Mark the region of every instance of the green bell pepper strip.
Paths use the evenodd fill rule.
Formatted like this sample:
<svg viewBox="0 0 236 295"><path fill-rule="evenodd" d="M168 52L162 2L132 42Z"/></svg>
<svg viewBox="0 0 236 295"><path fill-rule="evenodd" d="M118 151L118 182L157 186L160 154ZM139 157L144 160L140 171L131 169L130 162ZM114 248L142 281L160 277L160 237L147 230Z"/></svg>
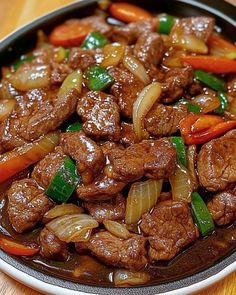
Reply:
<svg viewBox="0 0 236 295"><path fill-rule="evenodd" d="M176 104L177 105L181 105L179 104L185 105L187 106L187 110L190 112L197 114L199 114L201 112L201 108L198 106L194 104L187 100L183 99L179 100Z"/></svg>
<svg viewBox="0 0 236 295"><path fill-rule="evenodd" d="M214 113L219 114L223 114L227 108L228 106L228 101L226 93L222 92L220 92L218 93L218 97L219 99L221 104L218 108L214 110Z"/></svg>
<svg viewBox="0 0 236 295"><path fill-rule="evenodd" d="M225 81L220 78L205 71L200 70L196 70L194 73L195 79L196 79L201 82L213 89L217 91L224 91L226 90Z"/></svg>
<svg viewBox="0 0 236 295"><path fill-rule="evenodd" d="M175 148L177 153L177 160L186 167L187 165L187 161L185 148L184 141L182 137L179 137L175 136L177 137L172 137L170 138L171 142Z"/></svg>
<svg viewBox="0 0 236 295"><path fill-rule="evenodd" d="M36 57L32 55L28 55L30 56L22 56L20 60L16 61L13 65L13 70L15 71L23 64L28 61L30 62Z"/></svg>
<svg viewBox="0 0 236 295"><path fill-rule="evenodd" d="M66 132L74 132L82 130L82 124L80 122L76 122L70 125L66 128Z"/></svg>
<svg viewBox="0 0 236 295"><path fill-rule="evenodd" d="M99 90L103 90L110 86L110 85L114 83L114 78L110 75L106 69L102 68L99 66L95 65L95 66L90 67L86 72L85 74L87 78L87 85L90 90L99 91Z"/></svg>
<svg viewBox="0 0 236 295"><path fill-rule="evenodd" d="M65 51L65 59L69 60L67 59L69 59L71 50L68 48L66 48Z"/></svg>
<svg viewBox="0 0 236 295"><path fill-rule="evenodd" d="M92 49L101 48L105 46L105 45L109 43L108 39L100 33L98 32L93 32L89 34L84 41L81 46L81 48L86 49Z"/></svg>
<svg viewBox="0 0 236 295"><path fill-rule="evenodd" d="M74 191L80 180L80 178L78 174L77 173L76 167L74 163L70 158L71 157L65 157L63 163L60 168L57 172L54 177L51 181L46 191L46 195L50 197L57 202L63 202L61 203L67 202L70 197Z"/></svg>
<svg viewBox="0 0 236 295"><path fill-rule="evenodd" d="M201 236L205 236L211 232L215 229L214 223L211 215L209 212L207 207L205 203L201 197L197 192L193 192L195 193L192 193L192 199L191 206L194 218L196 222L200 232L203 235Z"/></svg>
<svg viewBox="0 0 236 295"><path fill-rule="evenodd" d="M161 14L158 18L159 22L157 32L161 34L164 34L168 35L170 32L175 22L175 18L173 16L166 14Z"/></svg>

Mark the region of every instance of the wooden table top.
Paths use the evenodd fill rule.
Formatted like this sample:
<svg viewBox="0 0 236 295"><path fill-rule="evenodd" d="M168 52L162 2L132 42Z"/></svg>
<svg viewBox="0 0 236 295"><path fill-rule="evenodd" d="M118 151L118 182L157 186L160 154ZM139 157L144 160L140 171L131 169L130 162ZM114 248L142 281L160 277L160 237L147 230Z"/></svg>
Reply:
<svg viewBox="0 0 236 295"><path fill-rule="evenodd" d="M0 0L0 18L1 22L0 29L0 39L2 38L17 28L30 21L42 15L47 12L59 7L77 1L69 0L52 0L54 1L46 0ZM0 295L40 295L40 293L33 290L17 282L4 274L0 271ZM195 293L198 295L236 295L236 272L225 278L225 279L201 292ZM230 2L236 5L236 0L227 0Z"/></svg>

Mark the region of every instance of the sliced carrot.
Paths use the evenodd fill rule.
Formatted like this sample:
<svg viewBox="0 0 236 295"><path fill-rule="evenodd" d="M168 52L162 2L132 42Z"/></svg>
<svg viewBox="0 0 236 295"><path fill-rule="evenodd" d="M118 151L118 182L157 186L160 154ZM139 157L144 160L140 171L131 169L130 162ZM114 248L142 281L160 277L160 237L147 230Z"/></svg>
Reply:
<svg viewBox="0 0 236 295"><path fill-rule="evenodd" d="M4 238L0 238L0 248L4 251L9 254L20 256L31 256L36 254L40 251L39 247L35 248L26 246L27 245L20 244L11 240Z"/></svg>
<svg viewBox="0 0 236 295"><path fill-rule="evenodd" d="M236 46L228 41L216 35L212 35L208 40L208 44L209 50L211 55L221 56L230 59L235 59L236 57Z"/></svg>

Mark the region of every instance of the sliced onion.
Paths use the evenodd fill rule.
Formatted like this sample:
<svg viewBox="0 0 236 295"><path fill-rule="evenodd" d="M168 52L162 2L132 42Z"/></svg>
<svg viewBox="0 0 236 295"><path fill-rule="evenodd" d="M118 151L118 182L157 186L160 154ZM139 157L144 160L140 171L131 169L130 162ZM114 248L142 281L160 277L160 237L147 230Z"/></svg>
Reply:
<svg viewBox="0 0 236 295"><path fill-rule="evenodd" d="M146 70L141 62L133 56L131 55L126 55L123 60L123 63L125 67L141 81L146 85L150 83L150 79L146 71Z"/></svg>
<svg viewBox="0 0 236 295"><path fill-rule="evenodd" d="M187 168L189 172L192 182L193 188L194 190L198 190L197 189L199 185L198 178L196 173L195 166L197 159L197 151L196 153L197 148L196 145L189 145L187 148L186 154L187 158Z"/></svg>
<svg viewBox="0 0 236 295"><path fill-rule="evenodd" d="M157 82L154 82L143 89L139 95L133 106L133 118L134 130L139 140L141 140L145 137L147 133L145 133L143 126L143 121L145 117L154 104L159 98L161 93L161 84Z"/></svg>
<svg viewBox="0 0 236 295"><path fill-rule="evenodd" d="M115 221L109 220L105 220L103 223L106 229L111 233L119 238L126 239L128 239L131 235L130 233L125 226L125 225L119 223Z"/></svg>
<svg viewBox="0 0 236 295"><path fill-rule="evenodd" d="M229 105L226 112L225 111L225 116L226 116L231 119L236 120L236 98L233 97L231 100L230 97L228 97L229 101Z"/></svg>
<svg viewBox="0 0 236 295"><path fill-rule="evenodd" d="M101 66L105 68L110 66L114 66L118 65L122 58L124 54L125 49L125 45L120 43L114 43L112 44L108 44L103 48L104 58L101 64Z"/></svg>
<svg viewBox="0 0 236 295"><path fill-rule="evenodd" d="M74 214L70 215L67 215L59 217L46 224L47 229L53 232L60 240L68 243L71 242L77 242L88 241L90 237L92 229L98 227L98 222L93 218L89 215L85 214Z"/></svg>
<svg viewBox="0 0 236 295"><path fill-rule="evenodd" d="M113 279L116 286L130 286L145 284L151 279L150 275L146 272L134 272L120 269L120 270L115 271Z"/></svg>
<svg viewBox="0 0 236 295"><path fill-rule="evenodd" d="M202 94L197 96L193 98L192 97L192 102L201 108L201 112L206 113L212 112L220 106L220 101L216 96L212 95L204 94Z"/></svg>
<svg viewBox="0 0 236 295"><path fill-rule="evenodd" d="M58 217L66 215L79 214L83 213L84 211L82 207L79 207L74 204L59 204L61 205L57 205L46 213L45 214L43 218L43 222L45 223L48 222L53 219Z"/></svg>
<svg viewBox="0 0 236 295"><path fill-rule="evenodd" d="M20 67L16 72L11 74L12 75L8 75L8 80L12 85L12 86L18 90L23 91L27 91L31 89L38 88L40 88L48 86L50 81L50 71L49 66L45 65L32 65L29 67Z"/></svg>
<svg viewBox="0 0 236 295"><path fill-rule="evenodd" d="M171 52L169 52L168 56L165 57L163 61L163 65L170 68L174 67L182 67L183 65L181 61L181 57L185 56L186 54L186 52L182 50L175 50Z"/></svg>
<svg viewBox="0 0 236 295"><path fill-rule="evenodd" d="M170 182L172 190L172 196L174 200L178 200L187 202L191 203L191 195L193 190L193 186L190 174L188 170L183 165L179 163L176 168L175 173L175 174L170 177Z"/></svg>
<svg viewBox="0 0 236 295"><path fill-rule="evenodd" d="M128 194L128 196L126 206L125 223L128 224L132 224L138 222L143 214L150 211L154 206L156 204L161 192L163 181L164 180L150 180L143 182L139 182L132 184L132 185Z"/></svg>
<svg viewBox="0 0 236 295"><path fill-rule="evenodd" d="M5 100L0 100L0 122L4 121L6 117L10 114L14 107L16 103L17 102L13 99L3 99Z"/></svg>
<svg viewBox="0 0 236 295"><path fill-rule="evenodd" d="M60 98L64 97L67 92L73 88L77 89L77 90L80 94L82 90L82 80L83 78L82 71L79 69L69 74L64 81L61 86L58 93L58 98Z"/></svg>

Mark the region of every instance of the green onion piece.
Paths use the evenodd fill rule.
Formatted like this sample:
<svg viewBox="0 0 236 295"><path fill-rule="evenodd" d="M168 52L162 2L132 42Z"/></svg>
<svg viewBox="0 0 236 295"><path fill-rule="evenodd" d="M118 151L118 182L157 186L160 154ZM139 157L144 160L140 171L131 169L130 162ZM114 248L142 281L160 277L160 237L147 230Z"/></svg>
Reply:
<svg viewBox="0 0 236 295"><path fill-rule="evenodd" d="M216 76L204 71L200 70L196 70L194 73L195 78L206 85L213 89L217 91L224 91L226 90L225 83L223 79L219 78Z"/></svg>
<svg viewBox="0 0 236 295"><path fill-rule="evenodd" d="M70 125L66 128L66 132L74 132L82 130L82 124L80 122L76 122Z"/></svg>
<svg viewBox="0 0 236 295"><path fill-rule="evenodd" d="M187 165L187 161L185 148L184 141L182 137L179 137L175 136L177 137L172 137L170 138L171 142L175 148L177 153L177 158L178 162L182 164L186 167Z"/></svg>
<svg viewBox="0 0 236 295"><path fill-rule="evenodd" d="M157 32L161 34L166 34L167 36L170 32L175 22L175 18L173 16L166 14L161 14L158 19L159 19L159 23L158 27Z"/></svg>
<svg viewBox="0 0 236 295"><path fill-rule="evenodd" d="M98 32L93 32L88 35L83 43L82 42L81 48L86 49L92 49L101 48L105 46L105 45L109 43L108 39L100 33Z"/></svg>
<svg viewBox="0 0 236 295"><path fill-rule="evenodd" d="M194 104L187 100L183 99L179 100L176 104L177 105L181 105L179 104L185 105L187 106L187 110L190 112L197 114L201 112L201 108L198 106Z"/></svg>
<svg viewBox="0 0 236 295"><path fill-rule="evenodd" d="M80 180L80 178L78 174L77 173L76 167L74 163L69 157L65 157L64 161L62 165L55 175L46 191L46 195L50 197L57 202L67 202L67 201L70 197L71 196Z"/></svg>
<svg viewBox="0 0 236 295"><path fill-rule="evenodd" d="M102 68L99 66L96 65L91 67L86 71L87 83L89 85L87 85L90 90L98 91L99 90L103 90L110 86L114 81L114 78L110 75L106 69Z"/></svg>
<svg viewBox="0 0 236 295"><path fill-rule="evenodd" d="M227 108L228 106L228 101L226 93L222 92L220 92L218 93L218 97L219 99L221 104L218 108L214 110L214 113L219 114L223 114Z"/></svg>
<svg viewBox="0 0 236 295"><path fill-rule="evenodd" d="M192 193L192 199L191 206L194 218L200 231L203 237L204 236L205 236L214 230L215 227L214 224L211 214L209 212L207 207L205 203L201 197L197 192L193 192L195 193Z"/></svg>
<svg viewBox="0 0 236 295"><path fill-rule="evenodd" d="M23 64L28 61L30 62L36 57L32 55L28 55L30 56L22 56L20 60L19 60L13 64L13 70L15 71Z"/></svg>

